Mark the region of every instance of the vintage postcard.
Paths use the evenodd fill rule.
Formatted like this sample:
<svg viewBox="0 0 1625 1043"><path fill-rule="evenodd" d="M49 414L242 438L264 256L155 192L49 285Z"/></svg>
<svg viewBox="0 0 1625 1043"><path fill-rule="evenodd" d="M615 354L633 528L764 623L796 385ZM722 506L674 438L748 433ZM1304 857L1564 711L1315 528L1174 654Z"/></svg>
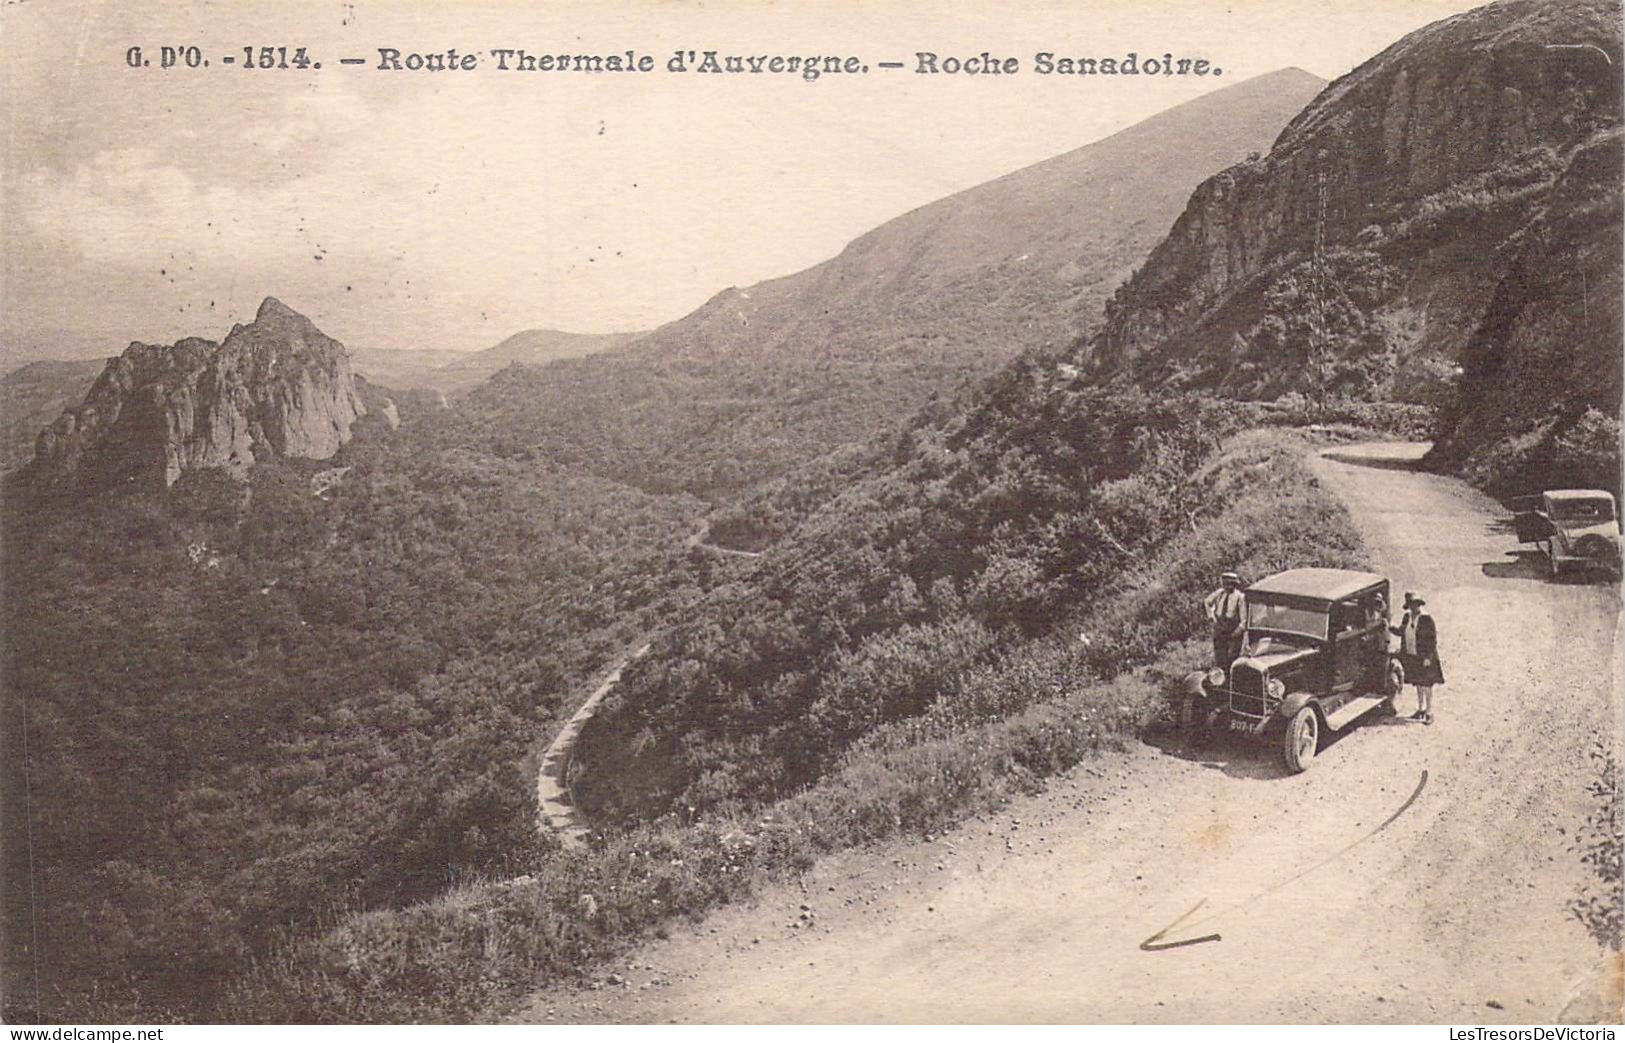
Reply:
<svg viewBox="0 0 1625 1043"><path fill-rule="evenodd" d="M1621 727L1622 13L1618 0L1236 0L431 2L13 0L0 9L0 441L3 1019L10 1025L129 1026L304 1024L1357 1024L1469 1026L1450 1038L1609 1039L1621 1019ZM1510 1024L1565 1033L1494 1038L1470 1027Z"/></svg>

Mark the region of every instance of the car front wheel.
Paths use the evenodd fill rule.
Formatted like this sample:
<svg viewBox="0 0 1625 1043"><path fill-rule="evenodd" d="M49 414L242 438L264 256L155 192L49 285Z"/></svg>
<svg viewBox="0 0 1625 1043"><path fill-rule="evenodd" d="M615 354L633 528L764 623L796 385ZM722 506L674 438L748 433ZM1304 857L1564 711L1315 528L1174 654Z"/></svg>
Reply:
<svg viewBox="0 0 1625 1043"><path fill-rule="evenodd" d="M1290 772L1301 773L1307 769L1318 749L1319 733L1319 722L1313 707L1305 706L1299 710L1288 723L1282 737L1282 755L1284 764Z"/></svg>

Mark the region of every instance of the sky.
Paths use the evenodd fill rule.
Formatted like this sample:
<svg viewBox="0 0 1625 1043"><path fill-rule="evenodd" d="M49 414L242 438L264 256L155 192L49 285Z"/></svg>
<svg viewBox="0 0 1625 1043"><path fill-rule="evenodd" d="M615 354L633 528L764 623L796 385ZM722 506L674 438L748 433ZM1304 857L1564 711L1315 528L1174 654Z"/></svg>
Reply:
<svg viewBox="0 0 1625 1043"><path fill-rule="evenodd" d="M721 290L795 272L832 256L859 234L917 206L1093 141L1199 94L1292 65L1332 80L1418 27L1477 5L1461 0L1236 0L1093 0L992 3L721 0L521 4L492 2L305 2L166 3L27 0L0 8L0 247L0 362L118 354L130 340L167 343L192 334L217 339L274 295L353 348L478 350L526 327L609 333L651 328L684 315ZM751 54L858 56L870 73L832 76L667 74L664 66L676 49ZM1207 77L1041 77L1031 70L1035 52L1098 57L1161 54L1207 59L1223 73ZM652 55L654 73L497 72L490 50ZM919 75L915 52L1019 58L1015 76ZM475 71L377 70L379 47L476 54ZM321 70L244 68L243 47L302 47ZM197 46L209 68L160 68L163 46ZM127 65L134 45L151 66Z"/></svg>

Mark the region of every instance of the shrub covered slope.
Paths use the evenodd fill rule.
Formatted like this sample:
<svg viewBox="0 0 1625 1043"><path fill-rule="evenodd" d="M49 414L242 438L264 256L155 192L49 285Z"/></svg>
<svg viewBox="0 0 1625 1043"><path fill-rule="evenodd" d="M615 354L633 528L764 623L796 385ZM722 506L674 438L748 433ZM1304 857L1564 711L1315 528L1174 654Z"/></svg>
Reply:
<svg viewBox="0 0 1625 1043"><path fill-rule="evenodd" d="M226 1012L235 1019L286 1021L468 1020L489 1016L495 1005L546 977L580 975L676 917L696 917L715 905L749 895L764 882L806 868L822 853L886 837L939 831L1132 736L1159 714L1170 681L1205 655L1194 634L1199 600L1223 566L1256 575L1301 564L1363 565L1348 517L1303 467L1307 438L1291 431L1247 431L1216 440L1234 421L1211 417L1197 426L1213 439L1192 455L1177 523L1126 541L1090 598L1048 594L1055 615L1041 623L1008 618L996 644L977 639L992 623L988 605L963 603L930 622L890 620L860 645L863 669L888 711L867 732L826 757L798 760L796 784L714 767L735 754L720 725L698 718L685 724L693 760L664 771L665 791L628 788L605 797L626 824L599 832L587 848L541 852L521 876L462 887L427 903L346 917L330 931L284 948L235 985ZM1123 503L1166 506L1152 489L1165 475L1116 478L1114 513L1085 508L1072 517L1118 524L1130 516ZM634 701L671 667L662 665L631 688L598 743L639 712ZM626 748L599 745L589 779L628 768ZM782 735L823 726L817 716L788 707L780 714ZM1061 409L1089 409L1101 426L1122 418L1085 394ZM905 670L925 648L935 652L924 693ZM1044 551L1008 553L1006 565L1041 567ZM859 657L837 653L819 677L838 677ZM667 659L704 625L686 627L656 655ZM1036 466L1009 480L1018 492L1044 482ZM656 764L651 742L633 762L639 771ZM740 591L718 588L713 597L729 604ZM1199 404L1166 403L1165 418Z"/></svg>

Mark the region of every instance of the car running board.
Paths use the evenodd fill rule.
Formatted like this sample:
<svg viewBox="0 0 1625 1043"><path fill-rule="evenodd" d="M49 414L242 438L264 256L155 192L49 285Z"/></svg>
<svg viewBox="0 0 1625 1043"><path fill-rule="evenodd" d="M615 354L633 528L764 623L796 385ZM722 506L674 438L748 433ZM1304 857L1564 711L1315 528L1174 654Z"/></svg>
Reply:
<svg viewBox="0 0 1625 1043"><path fill-rule="evenodd" d="M1335 711L1325 716L1327 725L1332 730L1340 730L1350 722L1382 704L1385 700L1379 697L1359 696L1353 698Z"/></svg>

